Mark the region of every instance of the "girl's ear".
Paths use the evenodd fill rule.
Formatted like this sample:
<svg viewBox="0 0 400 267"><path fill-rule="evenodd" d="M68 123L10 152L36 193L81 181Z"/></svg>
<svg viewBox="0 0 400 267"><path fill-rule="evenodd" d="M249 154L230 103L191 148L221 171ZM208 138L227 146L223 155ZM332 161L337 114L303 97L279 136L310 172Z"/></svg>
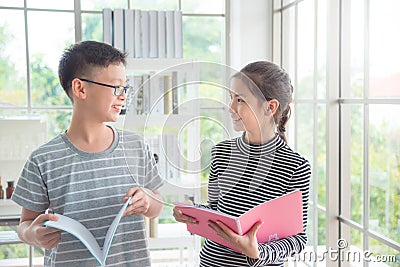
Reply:
<svg viewBox="0 0 400 267"><path fill-rule="evenodd" d="M267 115L274 115L276 112L279 106L279 102L275 99L270 99L272 100L266 101L263 103L263 107L266 114Z"/></svg>
<svg viewBox="0 0 400 267"><path fill-rule="evenodd" d="M83 83L80 79L76 78L72 80L72 88L71 88L73 96L78 99L86 99L87 95L86 93L86 89L83 87Z"/></svg>

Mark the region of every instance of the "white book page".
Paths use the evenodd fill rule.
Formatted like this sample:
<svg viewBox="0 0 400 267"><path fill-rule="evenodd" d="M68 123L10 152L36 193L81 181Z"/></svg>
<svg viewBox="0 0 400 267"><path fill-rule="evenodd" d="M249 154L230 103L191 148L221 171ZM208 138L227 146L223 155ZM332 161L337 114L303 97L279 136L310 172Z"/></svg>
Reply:
<svg viewBox="0 0 400 267"><path fill-rule="evenodd" d="M103 262L102 256L102 252L97 242L97 241L87 228L77 221L68 217L58 214L54 214L58 217L58 221L48 221L44 222L44 225L62 230L67 232L71 234L81 241L88 249L101 265Z"/></svg>
<svg viewBox="0 0 400 267"><path fill-rule="evenodd" d="M103 247L103 254L104 264L106 259L115 233L123 214L129 204L131 199L132 199L132 196L130 196L115 218L108 230L106 235Z"/></svg>

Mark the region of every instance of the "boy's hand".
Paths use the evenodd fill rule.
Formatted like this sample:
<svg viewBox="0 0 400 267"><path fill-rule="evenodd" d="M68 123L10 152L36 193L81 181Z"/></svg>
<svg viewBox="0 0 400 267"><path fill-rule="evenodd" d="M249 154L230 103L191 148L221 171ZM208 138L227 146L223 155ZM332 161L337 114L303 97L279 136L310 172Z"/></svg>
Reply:
<svg viewBox="0 0 400 267"><path fill-rule="evenodd" d="M146 189L138 187L133 188L129 189L124 198L124 202L128 200L129 196L133 196L128 206L123 215L123 216L135 214L141 214L146 215L150 207L151 198L150 194L151 193L144 190Z"/></svg>
<svg viewBox="0 0 400 267"><path fill-rule="evenodd" d="M55 247L61 240L61 230L49 227L44 226L43 223L48 220L57 221L58 219L56 215L52 214L41 214L33 220L29 227L26 228L25 233L27 238L33 241L37 245L46 249L51 249Z"/></svg>

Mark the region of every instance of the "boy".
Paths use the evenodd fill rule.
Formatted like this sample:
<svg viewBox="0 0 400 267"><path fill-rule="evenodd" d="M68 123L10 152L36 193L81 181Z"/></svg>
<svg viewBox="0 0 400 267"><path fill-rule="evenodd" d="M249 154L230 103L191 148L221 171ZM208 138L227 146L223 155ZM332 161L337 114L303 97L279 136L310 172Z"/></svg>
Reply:
<svg viewBox="0 0 400 267"><path fill-rule="evenodd" d="M108 122L116 122L126 98L128 88L125 73L126 55L110 45L93 41L85 41L74 45L65 51L60 60L58 74L62 86L72 102L73 108L71 123L67 130L32 152L24 167L12 198L17 203L23 207L18 232L20 239L28 244L45 248L44 266L97 266L96 262L87 249L73 236L53 228L42 226L45 220L57 220L56 215L44 213L48 209L79 221L92 232L102 247L107 230L124 202L132 195L131 205L127 209L117 229L107 260L107 265L130 266L150 266L149 254L146 243L143 220L143 215L152 218L161 214L162 204L157 189L163 184L148 147L138 135L117 130L103 123Z"/></svg>

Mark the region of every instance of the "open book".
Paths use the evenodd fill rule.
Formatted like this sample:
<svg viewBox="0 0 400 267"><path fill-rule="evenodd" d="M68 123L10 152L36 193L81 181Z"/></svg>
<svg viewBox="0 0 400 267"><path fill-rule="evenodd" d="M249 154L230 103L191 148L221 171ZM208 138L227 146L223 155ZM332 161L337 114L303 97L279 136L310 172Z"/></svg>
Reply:
<svg viewBox="0 0 400 267"><path fill-rule="evenodd" d="M198 224L187 224L187 230L192 233L199 235L230 248L236 251L240 252L238 249L231 245L222 238L216 234L214 230L208 226L208 221L219 221L223 223L239 235L244 235L250 230L255 223L262 221L263 223L257 233L257 237L258 243L265 243L283 238L303 232L302 196L301 190L293 192L263 203L249 210L240 216L236 217L214 210L175 202L175 206L185 215L195 218Z"/></svg>
<svg viewBox="0 0 400 267"><path fill-rule="evenodd" d="M104 243L103 248L100 248L95 238L89 230L79 222L66 216L58 214L54 214L58 217L58 221L45 221L44 224L46 226L56 228L67 232L71 234L81 241L87 248L95 258L99 264L99 265L104 266L111 246L111 243L123 214L129 204L132 197L132 195L122 207L113 221L106 234Z"/></svg>

